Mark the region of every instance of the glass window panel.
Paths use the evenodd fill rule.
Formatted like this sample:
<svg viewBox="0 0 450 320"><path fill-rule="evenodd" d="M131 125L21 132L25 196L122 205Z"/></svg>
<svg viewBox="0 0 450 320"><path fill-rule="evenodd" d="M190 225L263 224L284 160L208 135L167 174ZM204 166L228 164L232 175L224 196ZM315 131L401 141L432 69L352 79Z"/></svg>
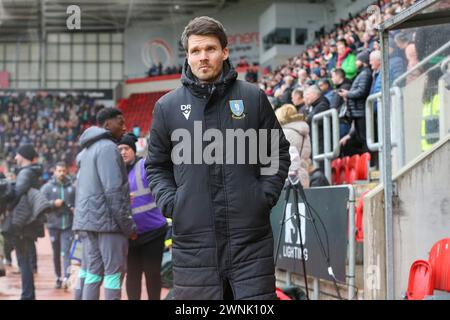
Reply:
<svg viewBox="0 0 450 320"><path fill-rule="evenodd" d="M6 47L6 59L10 61L15 61L16 59L16 44L7 44Z"/></svg>
<svg viewBox="0 0 450 320"><path fill-rule="evenodd" d="M58 45L53 44L51 45L47 45L47 61L54 61L58 59L58 54L57 49L58 51Z"/></svg>
<svg viewBox="0 0 450 320"><path fill-rule="evenodd" d="M99 42L104 43L109 43L110 41L110 34L108 33L103 33L99 34Z"/></svg>
<svg viewBox="0 0 450 320"><path fill-rule="evenodd" d="M70 72L71 67L70 63L61 63L59 66L59 79L63 80L67 80L71 79L71 72Z"/></svg>
<svg viewBox="0 0 450 320"><path fill-rule="evenodd" d="M8 62L10 63L6 63L6 72L7 70L10 74L11 79L15 79L16 75L16 64L13 62Z"/></svg>
<svg viewBox="0 0 450 320"><path fill-rule="evenodd" d="M121 33L116 33L112 34L112 41L115 43L122 43L123 41L123 34Z"/></svg>
<svg viewBox="0 0 450 320"><path fill-rule="evenodd" d="M99 57L100 61L110 61L110 47L109 45L101 44L99 47Z"/></svg>
<svg viewBox="0 0 450 320"><path fill-rule="evenodd" d="M72 82L72 88L77 89L81 89L85 88L85 87L84 83L86 82L80 81L76 81Z"/></svg>
<svg viewBox="0 0 450 320"><path fill-rule="evenodd" d="M79 44L74 44L72 48L72 57L73 61L81 61L85 58L83 58L84 54L84 46Z"/></svg>
<svg viewBox="0 0 450 320"><path fill-rule="evenodd" d="M112 76L111 78L115 80L120 80L123 78L122 65L121 63L113 63L112 65L111 63L112 72Z"/></svg>
<svg viewBox="0 0 450 320"><path fill-rule="evenodd" d="M34 79L38 79L40 78L39 69L39 63L35 62L30 64L30 78Z"/></svg>
<svg viewBox="0 0 450 320"><path fill-rule="evenodd" d="M84 78L84 64L82 63L73 63L72 66L72 78L75 79L79 80Z"/></svg>
<svg viewBox="0 0 450 320"><path fill-rule="evenodd" d="M54 81L47 81L47 88L49 88L53 89L58 88L58 82Z"/></svg>
<svg viewBox="0 0 450 320"><path fill-rule="evenodd" d="M5 46L4 44L0 44L0 59L1 61L5 60L6 57L5 56L4 50Z"/></svg>
<svg viewBox="0 0 450 320"><path fill-rule="evenodd" d="M97 46L95 45L87 45L86 48L86 60L91 61L96 61L97 59Z"/></svg>
<svg viewBox="0 0 450 320"><path fill-rule="evenodd" d="M58 87L62 89L69 89L71 87L71 83L68 81L60 81Z"/></svg>
<svg viewBox="0 0 450 320"><path fill-rule="evenodd" d="M18 64L18 78L21 79L28 79L29 77L29 63L22 62Z"/></svg>
<svg viewBox="0 0 450 320"><path fill-rule="evenodd" d="M97 68L98 64L94 63L87 63L86 66L86 76L85 78L89 80L93 80L97 79Z"/></svg>
<svg viewBox="0 0 450 320"><path fill-rule="evenodd" d="M59 35L59 43L70 43L71 41L71 34L67 33L62 33L60 34Z"/></svg>
<svg viewBox="0 0 450 320"><path fill-rule="evenodd" d="M89 34L85 34L85 36L86 42L91 43L97 43L97 34L91 33L87 33Z"/></svg>
<svg viewBox="0 0 450 320"><path fill-rule="evenodd" d="M39 61L40 59L40 48L38 43L33 43L31 46L31 57L30 57L32 61Z"/></svg>
<svg viewBox="0 0 450 320"><path fill-rule="evenodd" d="M54 63L50 62L51 63L47 63L47 68L46 73L47 79L52 80L56 80L58 76L57 72L57 68L58 64L53 62Z"/></svg>
<svg viewBox="0 0 450 320"><path fill-rule="evenodd" d="M105 80L109 80L110 78L111 71L110 64L108 63L100 63L99 67L100 67L99 71L99 75L100 79Z"/></svg>
<svg viewBox="0 0 450 320"><path fill-rule="evenodd" d="M83 43L84 41L84 34L80 33L75 33L73 36L73 42L76 43Z"/></svg>
<svg viewBox="0 0 450 320"><path fill-rule="evenodd" d="M58 34L52 33L47 35L48 42L55 43L59 42L58 41Z"/></svg>
<svg viewBox="0 0 450 320"><path fill-rule="evenodd" d="M108 81L102 81L101 83L100 81L99 87L103 89L111 89L112 87L110 82Z"/></svg>
<svg viewBox="0 0 450 320"><path fill-rule="evenodd" d="M69 45L63 44L59 46L59 60L64 61L70 61L71 57L71 51L70 53L71 48Z"/></svg>
<svg viewBox="0 0 450 320"><path fill-rule="evenodd" d="M19 54L19 60L22 61L28 61L30 57L29 51L30 49L30 44L26 43L22 43L18 46Z"/></svg>
<svg viewBox="0 0 450 320"><path fill-rule="evenodd" d="M115 61L122 61L123 59L123 46L121 45L112 45L112 60Z"/></svg>

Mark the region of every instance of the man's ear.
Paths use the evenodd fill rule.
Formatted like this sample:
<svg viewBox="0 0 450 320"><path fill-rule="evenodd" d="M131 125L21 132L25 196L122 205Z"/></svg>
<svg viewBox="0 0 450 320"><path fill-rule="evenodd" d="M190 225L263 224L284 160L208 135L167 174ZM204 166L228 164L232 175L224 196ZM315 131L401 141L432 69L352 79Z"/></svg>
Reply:
<svg viewBox="0 0 450 320"><path fill-rule="evenodd" d="M229 55L229 51L228 47L225 47L223 50L224 55L223 60L224 61L228 59Z"/></svg>

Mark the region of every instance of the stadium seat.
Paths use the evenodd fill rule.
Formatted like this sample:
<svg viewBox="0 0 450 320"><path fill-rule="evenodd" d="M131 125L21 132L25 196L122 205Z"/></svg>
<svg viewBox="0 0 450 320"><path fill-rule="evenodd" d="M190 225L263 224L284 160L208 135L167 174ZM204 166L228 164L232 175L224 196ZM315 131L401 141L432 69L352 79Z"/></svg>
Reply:
<svg viewBox="0 0 450 320"><path fill-rule="evenodd" d="M364 199L365 195L371 190L369 190L363 193L362 193L362 194L358 202L358 204L356 208L355 220L356 232L356 241L361 243L362 241L363 243L363 234L364 236L363 229L363 219Z"/></svg>
<svg viewBox="0 0 450 320"><path fill-rule="evenodd" d="M371 156L369 152L362 154L359 159L356 170L356 180L368 180L369 178L369 171Z"/></svg>
<svg viewBox="0 0 450 320"><path fill-rule="evenodd" d="M406 294L406 299L411 300L421 300L428 296L432 296L435 290L450 292L450 238L444 238L435 243L430 251L428 261L418 260L413 263L410 270L408 286Z"/></svg>
<svg viewBox="0 0 450 320"><path fill-rule="evenodd" d="M430 263L427 261L421 260L417 260L411 265L409 276L408 287L406 295L406 299L411 300L421 300L425 298L425 296L433 294L433 270Z"/></svg>
<svg viewBox="0 0 450 320"><path fill-rule="evenodd" d="M445 238L435 243L430 252L429 257L429 261L431 266L433 270L434 278L434 289L444 291L450 292L450 238Z"/></svg>
<svg viewBox="0 0 450 320"><path fill-rule="evenodd" d="M345 176L345 180L347 184L353 184L357 179L357 175L356 177L357 172L356 170L360 157L357 153L356 155L351 156L346 166Z"/></svg>
<svg viewBox="0 0 450 320"><path fill-rule="evenodd" d="M341 170L342 161L339 157L338 159L333 160L331 164L332 172L332 185L338 185L342 183L341 180L340 172Z"/></svg>

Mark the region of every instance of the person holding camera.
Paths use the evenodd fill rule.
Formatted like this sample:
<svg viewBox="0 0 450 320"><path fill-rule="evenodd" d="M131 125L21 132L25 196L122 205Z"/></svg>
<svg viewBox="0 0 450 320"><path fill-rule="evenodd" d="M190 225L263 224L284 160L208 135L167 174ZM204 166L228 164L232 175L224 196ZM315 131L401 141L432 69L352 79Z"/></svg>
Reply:
<svg viewBox="0 0 450 320"><path fill-rule="evenodd" d="M62 288L67 289L68 284L70 261L70 249L73 236L72 227L75 198L75 188L71 180L67 174L67 168L66 164L62 162L58 162L55 167L53 178L48 181L41 189L42 193L46 196L52 206L52 210L48 217L47 225L51 241L53 252L53 260L55 273L57 278L55 288L59 289ZM64 277L62 280L61 263L61 254L63 257Z"/></svg>

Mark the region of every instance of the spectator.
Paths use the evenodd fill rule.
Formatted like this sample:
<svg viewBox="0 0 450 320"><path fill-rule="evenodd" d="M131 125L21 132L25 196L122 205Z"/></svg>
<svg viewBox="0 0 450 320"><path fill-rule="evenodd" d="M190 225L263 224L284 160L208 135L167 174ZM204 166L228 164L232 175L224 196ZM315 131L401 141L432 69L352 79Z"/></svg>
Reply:
<svg viewBox="0 0 450 320"><path fill-rule="evenodd" d="M332 100L330 104L330 108L334 108L338 111L340 131L340 138L343 138L350 130L350 122L348 116L347 109L347 105L345 101L338 93L343 90L349 90L351 87L351 82L345 78L345 72L341 69L337 69L332 72L332 81L335 87L334 94Z"/></svg>
<svg viewBox="0 0 450 320"><path fill-rule="evenodd" d="M329 109L329 103L327 99L323 96L321 91L319 87L314 84L306 89L304 94L305 102L305 107L299 111L304 114L308 125L311 129L312 120L315 115L320 113ZM320 154L324 152L323 131L323 127L321 123L320 123L318 128L319 134L318 138L319 144L318 152ZM311 132L312 141L314 141L313 132Z"/></svg>
<svg viewBox="0 0 450 320"><path fill-rule="evenodd" d="M291 159L291 165L288 171L293 171L297 172L300 182L304 188L309 187L309 179L308 170L311 159L311 143L309 133L309 128L307 124L304 120L304 116L298 113L296 108L290 104L286 104L277 109L275 113L280 124L281 125L286 138L289 142L291 147L295 148L298 157L293 160Z"/></svg>
<svg viewBox="0 0 450 320"><path fill-rule="evenodd" d="M407 63L406 71L410 70L419 63L418 57L417 56L416 47L415 43L411 40L411 35L409 35L404 32L399 32L395 37L395 43L399 49L403 50L406 57ZM406 84L411 82L420 76L421 70L417 70L407 76ZM395 79L390 79L391 83L400 75L398 73L402 71L398 70L390 77L395 77Z"/></svg>
<svg viewBox="0 0 450 320"><path fill-rule="evenodd" d="M371 69L368 67L369 63L369 54L366 50L357 55L358 74L354 81L350 90L342 90L338 93L342 98L346 99L351 120L353 125L350 133L343 137L340 142L342 146L346 146L347 142L352 139L351 144L346 147L343 151L345 155L351 155L355 153L368 152L366 137L365 110L365 102L370 93L372 78Z"/></svg>
<svg viewBox="0 0 450 320"><path fill-rule="evenodd" d="M326 79L321 79L318 81L318 85L319 87L322 92L323 96L327 99L329 103L331 103L334 93L331 88L330 82Z"/></svg>
<svg viewBox="0 0 450 320"><path fill-rule="evenodd" d="M292 91L291 98L293 104L296 108L297 112L299 112L304 106L304 98L303 91L299 89L295 89Z"/></svg>
<svg viewBox="0 0 450 320"><path fill-rule="evenodd" d="M356 56L352 51L347 45L347 41L344 39L339 39L337 42L337 50L338 56L337 60L336 67L344 70L347 79L351 80L355 78L357 71L356 60Z"/></svg>

